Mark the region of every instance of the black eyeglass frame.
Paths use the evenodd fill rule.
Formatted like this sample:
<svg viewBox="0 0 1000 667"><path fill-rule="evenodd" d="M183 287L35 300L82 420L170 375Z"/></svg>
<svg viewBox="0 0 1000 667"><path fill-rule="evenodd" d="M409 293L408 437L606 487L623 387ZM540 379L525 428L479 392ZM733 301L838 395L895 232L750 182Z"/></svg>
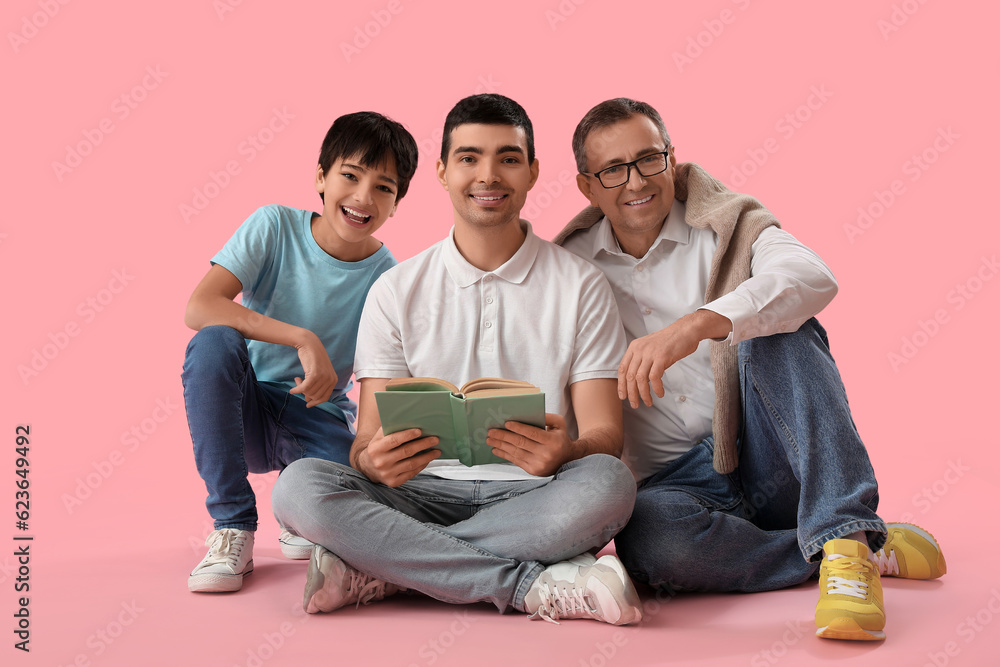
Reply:
<svg viewBox="0 0 1000 667"><path fill-rule="evenodd" d="M633 166L642 177L650 177L664 172L669 168L670 150L672 146L668 145L666 150L652 153L644 155L631 162L614 164L596 172L580 172L586 175L595 176L604 189L612 189L623 186L628 183L631 177L631 170ZM627 170L625 180L619 184L611 186L606 185L600 175L611 169L619 168L624 166ZM649 174L643 172L638 165L639 162L656 155L664 155L664 168Z"/></svg>

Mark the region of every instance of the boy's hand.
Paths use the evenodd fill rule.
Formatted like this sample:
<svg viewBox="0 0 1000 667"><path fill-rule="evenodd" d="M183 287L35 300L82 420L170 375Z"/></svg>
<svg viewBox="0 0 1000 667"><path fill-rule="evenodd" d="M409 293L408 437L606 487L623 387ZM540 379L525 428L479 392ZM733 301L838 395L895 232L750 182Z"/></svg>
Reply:
<svg viewBox="0 0 1000 667"><path fill-rule="evenodd" d="M290 394L302 394L306 401L307 408L314 407L328 401L336 386L338 378L325 348L319 338L311 332L307 331L303 341L296 348L304 373L304 378L295 377L295 387L290 390Z"/></svg>
<svg viewBox="0 0 1000 667"><path fill-rule="evenodd" d="M559 414L546 413L545 418L546 429L511 421L505 423L505 429L490 429L488 433L487 444L493 447L494 454L517 465L530 474L541 476L552 475L565 463L576 458L573 445L567 431L564 418Z"/></svg>
<svg viewBox="0 0 1000 667"><path fill-rule="evenodd" d="M429 449L438 445L439 439L433 436L421 437L421 430L415 428L396 432L386 436L380 427L366 447L358 456L359 469L371 480L392 487L400 486L423 470L430 462L442 455L439 449Z"/></svg>

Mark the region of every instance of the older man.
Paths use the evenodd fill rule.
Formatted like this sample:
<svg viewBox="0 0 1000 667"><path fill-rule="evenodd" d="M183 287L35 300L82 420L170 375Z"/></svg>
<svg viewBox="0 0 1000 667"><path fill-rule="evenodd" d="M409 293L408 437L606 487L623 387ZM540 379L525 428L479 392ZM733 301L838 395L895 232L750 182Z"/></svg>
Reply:
<svg viewBox="0 0 1000 667"><path fill-rule="evenodd" d="M820 598L816 612L819 637L872 640L885 638L880 573L915 578L933 578L945 573L945 561L936 542L925 530L906 524L886 524L877 516L877 485L867 453L853 423L845 392L824 331L814 316L836 295L837 284L822 259L791 236L755 198L731 192L695 163L679 164L661 116L650 105L621 97L598 104L580 121L573 138L578 187L591 203L555 240L600 268L610 279L630 344L618 370L618 394L631 405L625 408L625 458L639 484L635 512L616 540L619 555L633 576L657 588L686 590L763 591L794 585L820 573Z"/></svg>

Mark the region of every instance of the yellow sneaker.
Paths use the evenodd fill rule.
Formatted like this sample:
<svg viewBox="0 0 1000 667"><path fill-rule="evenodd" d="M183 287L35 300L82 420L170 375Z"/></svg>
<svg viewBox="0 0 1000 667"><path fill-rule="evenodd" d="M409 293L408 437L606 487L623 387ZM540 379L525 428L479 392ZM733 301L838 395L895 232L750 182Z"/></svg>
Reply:
<svg viewBox="0 0 1000 667"><path fill-rule="evenodd" d="M820 568L820 595L815 614L818 636L822 638L872 641L884 639L885 614L882 598L882 590L878 570L870 558L870 552L867 546L854 540L839 539L827 541L823 549L823 558Z"/></svg>
<svg viewBox="0 0 1000 667"><path fill-rule="evenodd" d="M886 523L888 537L884 547L872 557L878 568L881 576L894 576L911 579L936 579L947 572L946 562L940 547L931 534L915 525L904 523Z"/></svg>

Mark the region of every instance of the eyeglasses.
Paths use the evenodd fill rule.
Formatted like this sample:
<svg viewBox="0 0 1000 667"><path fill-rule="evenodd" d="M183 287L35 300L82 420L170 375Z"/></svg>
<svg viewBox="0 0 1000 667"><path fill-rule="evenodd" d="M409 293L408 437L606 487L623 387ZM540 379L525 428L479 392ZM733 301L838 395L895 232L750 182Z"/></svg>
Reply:
<svg viewBox="0 0 1000 667"><path fill-rule="evenodd" d="M602 186L607 189L619 187L629 182L631 169L635 167L639 174L644 177L651 177L667 170L669 150L669 145L666 151L650 154L628 163L616 164L591 174L587 172L583 173L597 177Z"/></svg>

